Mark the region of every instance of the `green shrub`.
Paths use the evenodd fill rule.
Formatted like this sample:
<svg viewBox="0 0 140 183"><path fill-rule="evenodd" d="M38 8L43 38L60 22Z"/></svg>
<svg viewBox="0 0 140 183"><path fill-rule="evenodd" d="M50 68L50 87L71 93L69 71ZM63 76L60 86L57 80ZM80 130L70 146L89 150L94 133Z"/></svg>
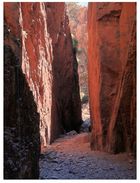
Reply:
<svg viewBox="0 0 140 183"><path fill-rule="evenodd" d="M78 44L78 40L74 38L72 38L72 42L73 48L76 48L77 50Z"/></svg>

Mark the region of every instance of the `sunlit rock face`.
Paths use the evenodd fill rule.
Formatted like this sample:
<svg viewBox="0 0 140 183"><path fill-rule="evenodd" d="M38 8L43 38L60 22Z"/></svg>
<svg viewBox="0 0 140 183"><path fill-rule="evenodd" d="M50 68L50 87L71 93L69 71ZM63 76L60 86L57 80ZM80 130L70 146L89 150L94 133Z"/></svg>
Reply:
<svg viewBox="0 0 140 183"><path fill-rule="evenodd" d="M20 3L19 10L20 15L19 19L20 27L21 25L22 39L22 68L30 87L33 92L34 97L37 104L37 108L39 113L40 113L40 130L43 140L45 146L47 144L46 135L46 131L48 136L48 141L50 141L51 133L50 135L51 122L52 94L52 66L53 56L52 43L52 39L51 39L47 29L47 16L44 3Z"/></svg>
<svg viewBox="0 0 140 183"><path fill-rule="evenodd" d="M92 124L92 128L91 147L96 150L102 150L116 153L126 151L131 151L135 152L136 148L136 111L135 107L136 103L136 93L135 89L136 85L135 81L136 81L135 71L136 61L136 5L135 3L89 3L88 16L88 33L89 37L88 44L88 55L89 63L88 61L89 83L90 107Z"/></svg>
<svg viewBox="0 0 140 183"><path fill-rule="evenodd" d="M79 96L79 91L76 60L73 52L72 47L70 32L68 25L68 18L65 11L65 3L21 3L20 14L20 22L22 30L22 55L23 63L22 67L27 79L30 86L33 92L37 105L41 120L40 125L41 134L44 140L44 146L46 143L50 143L61 133L74 129L78 131L81 121L80 101Z"/></svg>
<svg viewBox="0 0 140 183"><path fill-rule="evenodd" d="M39 115L37 112L37 108L32 92L29 87L24 74L21 68L22 60L21 54L22 56L21 44L22 40L21 35L21 29L19 23L19 3L4 3L4 179L39 179L39 162L40 146L39 123Z"/></svg>
<svg viewBox="0 0 140 183"><path fill-rule="evenodd" d="M9 25L12 29L15 25L15 16L19 15L17 21L18 28L16 31L16 33L21 35L21 46L20 46L22 65L22 70L25 76L30 88L33 93L34 99L37 105L37 110L40 115L40 132L42 145L46 146L47 143L51 143L54 139L58 137L60 133L64 133L66 131L74 130L78 131L81 123L81 107L80 102L78 81L77 68L77 62L73 51L71 37L69 28L68 23L68 17L66 16L65 5L64 3L17 3L18 8L16 9L12 8L12 11L10 15L8 13L7 18L11 20Z"/></svg>

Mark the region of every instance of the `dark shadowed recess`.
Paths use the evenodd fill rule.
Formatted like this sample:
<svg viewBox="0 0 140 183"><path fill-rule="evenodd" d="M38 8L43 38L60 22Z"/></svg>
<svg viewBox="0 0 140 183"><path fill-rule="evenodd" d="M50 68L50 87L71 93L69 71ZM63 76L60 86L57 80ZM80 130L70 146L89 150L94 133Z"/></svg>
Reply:
<svg viewBox="0 0 140 183"><path fill-rule="evenodd" d="M5 23L4 32L5 39L4 52L4 179L38 179L39 175L39 162L40 146L39 123L39 115L37 112L37 107L32 93L29 87L21 68L21 54L16 54L13 49L18 45L19 48L20 42L18 42L11 38L14 38L8 30L8 28Z"/></svg>

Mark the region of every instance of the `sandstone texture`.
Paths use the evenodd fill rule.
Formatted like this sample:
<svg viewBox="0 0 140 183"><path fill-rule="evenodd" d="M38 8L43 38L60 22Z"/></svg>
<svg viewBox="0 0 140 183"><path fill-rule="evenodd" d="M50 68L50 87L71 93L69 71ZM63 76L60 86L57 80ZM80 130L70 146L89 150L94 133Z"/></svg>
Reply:
<svg viewBox="0 0 140 183"><path fill-rule="evenodd" d="M75 129L78 133L80 127L81 121L81 108L79 90L78 82L77 65L76 57L73 50L71 36L68 24L69 22L67 17L64 3L40 3L19 3L13 6L11 12L9 11L6 16L9 21L9 27L14 30L16 34L21 36L21 43L20 47L22 64L22 70L25 75L27 81L30 88L33 93L34 99L37 105L37 110L40 115L40 126L41 144L45 146L48 143L50 143L61 134ZM18 26L18 29L15 29L15 26ZM17 17L15 23L15 16ZM18 5L17 9L14 8Z"/></svg>
<svg viewBox="0 0 140 183"><path fill-rule="evenodd" d="M39 162L40 146L39 123L39 116L32 92L29 87L21 68L22 61L21 54L21 31L18 19L19 17L19 3L4 3L4 179L37 179L39 176Z"/></svg>
<svg viewBox="0 0 140 183"><path fill-rule="evenodd" d="M88 55L89 63L88 61L89 84L90 108L92 124L92 130L91 147L96 150L102 150L116 153L126 151L135 153L136 149L136 90L135 92L136 84L136 22L136 3L89 3L88 16L88 33L89 37L88 44Z"/></svg>

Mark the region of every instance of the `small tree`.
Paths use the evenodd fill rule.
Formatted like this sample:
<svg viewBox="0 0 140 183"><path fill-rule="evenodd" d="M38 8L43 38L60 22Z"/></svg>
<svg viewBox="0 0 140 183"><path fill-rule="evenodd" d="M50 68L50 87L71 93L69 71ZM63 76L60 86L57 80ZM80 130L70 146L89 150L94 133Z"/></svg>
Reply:
<svg viewBox="0 0 140 183"><path fill-rule="evenodd" d="M77 53L78 47L78 40L74 38L72 38L72 42L73 48Z"/></svg>
<svg viewBox="0 0 140 183"><path fill-rule="evenodd" d="M72 40L73 47L76 48L77 48L78 44L78 40L74 38Z"/></svg>

